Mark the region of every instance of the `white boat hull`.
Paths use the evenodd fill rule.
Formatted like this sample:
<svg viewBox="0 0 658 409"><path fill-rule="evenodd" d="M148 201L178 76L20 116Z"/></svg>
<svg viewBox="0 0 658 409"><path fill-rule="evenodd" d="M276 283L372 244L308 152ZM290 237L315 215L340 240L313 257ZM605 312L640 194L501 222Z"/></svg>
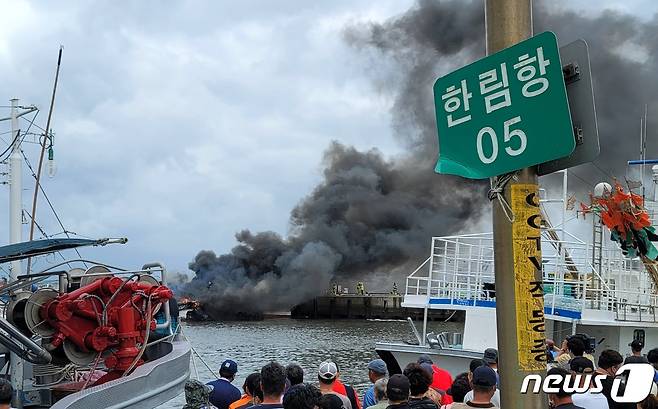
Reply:
<svg viewBox="0 0 658 409"><path fill-rule="evenodd" d="M419 356L423 354L428 354L437 365L449 371L453 377L462 372L467 372L471 359L482 358L485 347L480 349L434 348L427 346L413 345L401 343L376 343L376 352L387 364L390 373L400 373L410 362L416 362ZM604 349L613 349L619 351L624 356L630 352L628 345L634 338L636 331L641 331L647 346L656 345L658 341L658 328L652 327L643 327L631 325L622 326L618 325L586 325L576 324L574 332L587 334L594 337L598 343L597 347L593 354L596 358ZM553 337L558 344L567 336L571 334L571 323L558 323L548 320L547 325L547 334L549 338ZM494 337L486 347L497 347L496 337Z"/></svg>
<svg viewBox="0 0 658 409"><path fill-rule="evenodd" d="M435 364L451 373L453 378L460 373L468 371L471 360L482 357L482 351L473 351L453 349L436 349L425 346L390 343L376 343L376 351L381 358L385 361L391 374L400 373L409 363L416 362L419 356L423 354L428 354Z"/></svg>
<svg viewBox="0 0 658 409"><path fill-rule="evenodd" d="M190 361L191 347L187 341L174 341L170 352L160 358L138 367L130 376L105 383L101 385L92 387L66 397L54 404L51 409L85 409L94 408L117 409L143 409L156 407L172 399L183 392L185 383L188 379L190 374Z"/></svg>

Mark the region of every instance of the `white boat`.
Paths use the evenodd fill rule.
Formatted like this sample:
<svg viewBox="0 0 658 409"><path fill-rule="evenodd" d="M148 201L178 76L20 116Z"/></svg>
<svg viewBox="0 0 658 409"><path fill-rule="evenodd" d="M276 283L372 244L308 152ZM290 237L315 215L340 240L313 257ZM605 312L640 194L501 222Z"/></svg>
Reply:
<svg viewBox="0 0 658 409"><path fill-rule="evenodd" d="M623 353L629 350L627 345L636 338L648 346L658 346L658 300L656 286L641 259L627 259L616 244L610 241L599 219L591 216L581 222L585 229L594 229L592 243L586 243L564 229L564 211L561 224L554 228L543 227L542 232L542 247L546 337L554 340L558 346L567 335L584 334L594 338L593 353L596 357L604 349L615 349ZM418 345L406 343L376 343L376 351L386 362L392 374L398 372L411 362L415 362L420 354L428 354L442 367L448 370L454 375L467 371L470 359L481 358L486 348L497 348L496 305L493 254L493 238L491 233L433 237L431 244L431 254L406 280L406 287L402 306L411 308L461 310L465 311L463 333L427 334L427 319L423 324L422 336L417 333ZM543 201L567 205L566 187L562 199ZM566 172L562 183L566 186Z"/></svg>
<svg viewBox="0 0 658 409"><path fill-rule="evenodd" d="M1 377L10 380L14 390L13 407L86 409L153 408L172 399L181 393L190 374L191 345L179 335L169 307L172 294L167 287L167 271L161 263L151 263L133 270L114 267L98 262L80 259L64 261L37 272L23 269L22 260L84 246L96 246L114 243L125 243L125 239L104 239L52 238L24 241L22 237L22 164L23 158L18 121L21 115L35 111L35 107L19 107L15 98L11 102L11 116L0 120L11 120L12 143L0 156L9 152L9 245L0 247L0 263L10 265L10 282L0 288L0 363Z"/></svg>

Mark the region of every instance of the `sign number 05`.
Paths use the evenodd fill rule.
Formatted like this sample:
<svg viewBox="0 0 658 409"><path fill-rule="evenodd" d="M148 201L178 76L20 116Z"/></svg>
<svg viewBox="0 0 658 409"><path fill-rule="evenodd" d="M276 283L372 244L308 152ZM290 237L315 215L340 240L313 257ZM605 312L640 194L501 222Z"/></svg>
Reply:
<svg viewBox="0 0 658 409"><path fill-rule="evenodd" d="M520 129L510 129L512 125L522 122L519 115L504 122L504 143L506 143L505 152L511 156L517 156L521 154L525 151L527 143L527 138L525 132ZM485 164L489 164L495 161L498 155L498 141L497 136L493 128L489 127L484 127L478 132L477 139L477 151L480 161ZM483 147L483 139L485 135L488 135L491 142L492 150L490 156L485 155ZM516 137L518 141L518 148L512 148L512 139Z"/></svg>

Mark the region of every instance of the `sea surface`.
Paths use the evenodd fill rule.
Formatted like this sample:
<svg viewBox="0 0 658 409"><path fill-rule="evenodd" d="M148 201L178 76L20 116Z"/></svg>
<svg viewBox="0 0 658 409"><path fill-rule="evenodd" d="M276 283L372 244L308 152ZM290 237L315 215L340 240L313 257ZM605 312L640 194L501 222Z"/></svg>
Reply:
<svg viewBox="0 0 658 409"><path fill-rule="evenodd" d="M370 360L378 358L374 349L376 342L383 341L397 342L414 339L409 324L405 321L345 320L296 320L285 318L278 318L259 321L241 322L183 323L183 332L201 358L216 372L223 359L234 359L238 364L238 374L234 383L240 390L246 376L260 369L263 365L273 360L285 365L294 361L303 367L305 374L305 381L317 383L317 368L322 361L331 359L338 364L342 379L361 392L369 386L367 365ZM199 358L195 356L196 372L192 364L192 377L207 382L215 379ZM454 323L430 322L428 331L460 331L462 324ZM180 409L185 403L183 393L173 400L158 407L158 409ZM418 330L422 331L422 323L416 323Z"/></svg>

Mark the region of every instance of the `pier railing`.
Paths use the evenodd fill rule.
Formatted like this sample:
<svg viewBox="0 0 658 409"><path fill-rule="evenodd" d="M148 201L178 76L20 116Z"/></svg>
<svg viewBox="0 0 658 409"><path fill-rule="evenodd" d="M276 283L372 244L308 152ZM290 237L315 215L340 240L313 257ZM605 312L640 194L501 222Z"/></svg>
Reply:
<svg viewBox="0 0 658 409"><path fill-rule="evenodd" d="M556 234L548 234L544 231L542 242L543 287L547 313L575 318L579 318L584 309L612 312L617 320L655 322L658 305L658 296L654 285L640 260L626 259L618 249L597 249L601 254L601 269L595 269L592 263L592 246L564 233L560 239L556 239ZM495 305L495 288L493 254L493 238L491 233L432 238L432 254L407 278L405 295L426 296L430 303L467 306L486 306L491 307Z"/></svg>

